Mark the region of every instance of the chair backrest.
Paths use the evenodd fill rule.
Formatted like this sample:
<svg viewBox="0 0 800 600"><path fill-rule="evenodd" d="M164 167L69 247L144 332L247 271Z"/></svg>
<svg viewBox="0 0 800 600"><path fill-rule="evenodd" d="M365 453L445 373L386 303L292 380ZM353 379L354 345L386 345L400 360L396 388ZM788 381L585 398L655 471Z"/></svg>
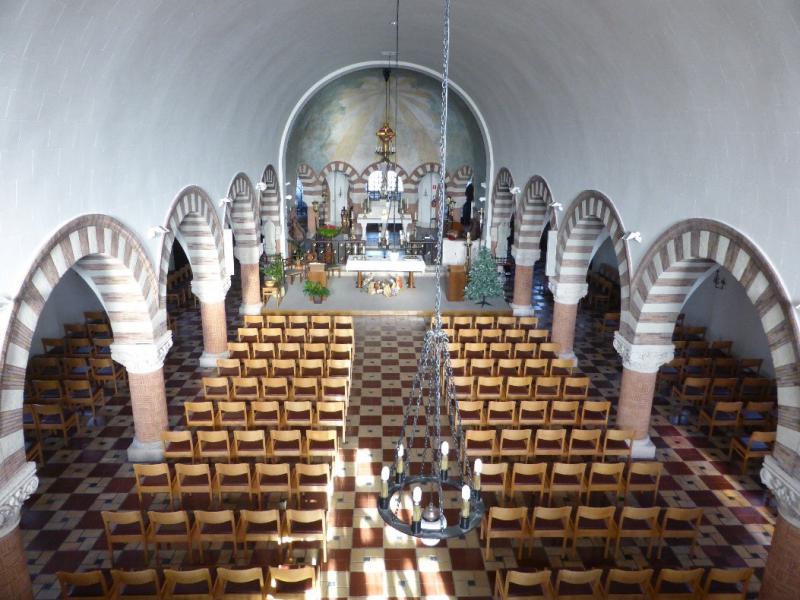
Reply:
<svg viewBox="0 0 800 600"><path fill-rule="evenodd" d="M528 519L528 511L527 507L508 507L492 506L489 511L488 524L489 529L491 529L493 521L497 520L507 522L515 521L519 523L520 527L523 529Z"/></svg>
<svg viewBox="0 0 800 600"><path fill-rule="evenodd" d="M229 359L217 359L217 372L220 377L241 376L241 364L239 359ZM205 380L208 378L204 378L204 389L205 387Z"/></svg>
<svg viewBox="0 0 800 600"><path fill-rule="evenodd" d="M686 598L697 598L700 592L700 583L705 571L703 568L687 569L689 570L680 569L662 568L659 572L654 587L654 591L657 597L662 592L664 587L678 585L686 586L687 590ZM668 599L675 596L667 594Z"/></svg>
<svg viewBox="0 0 800 600"><path fill-rule="evenodd" d="M352 370L352 361L348 359L329 359L326 364L327 368L327 376L332 377L350 377Z"/></svg>
<svg viewBox="0 0 800 600"><path fill-rule="evenodd" d="M605 594L608 598L613 592L613 587L615 583L625 587L626 593L630 594L629 586L638 586L643 598L648 597L646 596L653 573L653 569L625 570L613 568L608 571L605 584Z"/></svg>
<svg viewBox="0 0 800 600"><path fill-rule="evenodd" d="M593 593L598 595L602 592L600 583L602 574L602 569L593 569L581 571L565 569L560 569L557 575L555 587L555 592L558 596L561 592L561 588L562 584L586 586L590 587Z"/></svg>
<svg viewBox="0 0 800 600"><path fill-rule="evenodd" d="M62 598L81 597L81 598L96 599L107 598L109 593L106 581L103 573L99 570L87 571L89 572L77 573L58 571L56 574L61 588ZM74 590L77 595L71 595Z"/></svg>
<svg viewBox="0 0 800 600"><path fill-rule="evenodd" d="M257 377L268 376L268 363L267 359L261 358L254 358L243 361L244 363L245 376L249 377Z"/></svg>
<svg viewBox="0 0 800 600"><path fill-rule="evenodd" d="M176 477L179 482L186 477L206 476L208 484L209 486L211 482L210 466L204 463L196 464L177 463L175 466Z"/></svg>
<svg viewBox="0 0 800 600"><path fill-rule="evenodd" d="M208 399L218 399L222 398L227 399L229 398L229 386L227 376L222 376L220 377L202 377L202 384L204 397Z"/></svg>
<svg viewBox="0 0 800 600"><path fill-rule="evenodd" d="M711 568L708 572L705 583L703 587L704 599L713 600L732 600L737 597L746 600L750 580L754 572L753 568L733 568L727 569L715 568ZM717 586L724 589L716 590Z"/></svg>
<svg viewBox="0 0 800 600"><path fill-rule="evenodd" d="M261 379L263 394L265 398L271 398L286 399L289 394L289 385L287 377L265 377Z"/></svg>
<svg viewBox="0 0 800 600"><path fill-rule="evenodd" d="M305 582L305 591L298 594L298 597L307 597L311 594L317 594L317 576L315 567L311 566L297 567L275 567L269 566L269 587L274 589L277 599L289 593L282 589L282 584L289 586L293 590Z"/></svg>
<svg viewBox="0 0 800 600"><path fill-rule="evenodd" d="M151 584L152 594L153 598L160 598L160 587L158 574L155 569L149 569L134 571L128 571L112 569L111 573L114 586L120 593L119 598L124 598L128 595L123 594L123 589L127 586L133 586L140 588ZM147 594L146 590L137 589L138 593Z"/></svg>
<svg viewBox="0 0 800 600"><path fill-rule="evenodd" d="M551 572L548 568L537 572L525 572L513 570L508 570L505 575L505 580L503 586L504 597L511 597L511 586L518 588L529 588L542 587L542 598L548 598L552 595ZM497 577L502 577L499 571Z"/></svg>
<svg viewBox="0 0 800 600"><path fill-rule="evenodd" d="M285 484L287 490L291 485L291 466L287 463L255 463L255 481L259 484L263 484L263 478L269 478L270 485L276 485L279 477L281 485Z"/></svg>
<svg viewBox="0 0 800 600"><path fill-rule="evenodd" d="M268 342L260 342L251 344L251 354L254 359L274 359L276 356L276 351L274 343Z"/></svg>
<svg viewBox="0 0 800 600"><path fill-rule="evenodd" d="M179 571L170 569L164 569L163 573L165 581L164 586L164 596L165 600L170 600L174 596L177 587L182 585L191 586L198 584L205 584L205 588L208 592L195 592L193 588L193 598L201 599L204 595L210 600L213 596L213 589L211 575L208 568L200 568L202 569L184 570Z"/></svg>

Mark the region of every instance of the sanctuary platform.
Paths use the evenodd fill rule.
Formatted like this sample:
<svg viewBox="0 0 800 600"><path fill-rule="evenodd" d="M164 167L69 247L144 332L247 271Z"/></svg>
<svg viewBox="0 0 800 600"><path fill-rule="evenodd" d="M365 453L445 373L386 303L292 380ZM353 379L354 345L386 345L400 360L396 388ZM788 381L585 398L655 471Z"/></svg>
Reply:
<svg viewBox="0 0 800 600"><path fill-rule="evenodd" d="M264 306L263 313L269 313L274 311L322 314L331 312L361 316L381 315L410 316L431 316L434 307L435 277L429 274L416 276L416 288L403 287L396 296L371 295L357 287L355 274L342 273L340 277L328 277L327 286L331 292L330 296L320 304L314 304L312 300L303 294L303 283L299 281L287 285L286 293L278 308L273 298ZM441 282L442 290L442 311L452 313L463 311L473 314L479 312L490 314L512 314L511 306L502 297L492 298L489 305L482 307L468 300L461 302L448 302L445 296L446 279L444 275Z"/></svg>

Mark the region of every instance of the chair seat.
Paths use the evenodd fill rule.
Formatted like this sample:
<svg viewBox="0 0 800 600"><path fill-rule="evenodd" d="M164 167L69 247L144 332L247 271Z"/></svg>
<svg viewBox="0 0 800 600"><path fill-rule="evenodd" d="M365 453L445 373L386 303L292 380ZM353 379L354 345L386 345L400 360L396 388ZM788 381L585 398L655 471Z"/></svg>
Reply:
<svg viewBox="0 0 800 600"><path fill-rule="evenodd" d="M521 485L541 485L543 482L542 476L538 475L517 474L515 477L515 482Z"/></svg>
<svg viewBox="0 0 800 600"><path fill-rule="evenodd" d="M753 442L749 449L752 451L769 451L770 447L768 443L762 442ZM750 440L750 436L742 436L738 438L739 442L746 448Z"/></svg>
<svg viewBox="0 0 800 600"><path fill-rule="evenodd" d="M290 451L292 450L299 451L298 445L296 441L273 440L273 446L275 450L284 451Z"/></svg>
<svg viewBox="0 0 800 600"><path fill-rule="evenodd" d="M511 531L520 531L520 521L512 519L513 520L505 520L494 518L492 520L492 530Z"/></svg>
<svg viewBox="0 0 800 600"><path fill-rule="evenodd" d="M595 450L596 446L595 442L587 440L574 440L572 443L572 448L580 450Z"/></svg>
<svg viewBox="0 0 800 600"><path fill-rule="evenodd" d="M564 525L561 519L547 519L537 518L535 525L535 530L540 531L540 530L551 531L562 530L564 529Z"/></svg>
<svg viewBox="0 0 800 600"><path fill-rule="evenodd" d="M577 485L580 483L580 479L576 476L569 475L555 474L553 481L553 485Z"/></svg>
<svg viewBox="0 0 800 600"><path fill-rule="evenodd" d="M744 411L743 415L743 419L747 421L766 421L766 416L762 413L757 412L753 411Z"/></svg>
<svg viewBox="0 0 800 600"><path fill-rule="evenodd" d="M228 452L228 445L224 440L219 442L204 442L202 445L202 453L213 452Z"/></svg>
<svg viewBox="0 0 800 600"><path fill-rule="evenodd" d="M159 475L148 476L142 477L141 481L143 486L165 486L168 484L168 480L167 475L163 474Z"/></svg>
<svg viewBox="0 0 800 600"><path fill-rule="evenodd" d="M202 535L225 535L232 534L231 524L228 521L223 523L203 523L199 529Z"/></svg>
<svg viewBox="0 0 800 600"><path fill-rule="evenodd" d="M113 368L109 366L110 367L101 367L96 369L96 373L102 376L111 376L115 373L114 372Z"/></svg>
<svg viewBox="0 0 800 600"><path fill-rule="evenodd" d="M168 443L167 451L171 453L176 452L190 452L192 449L191 442L187 440L188 441L176 441Z"/></svg>
<svg viewBox="0 0 800 600"><path fill-rule="evenodd" d="M522 450L527 449L528 445L528 440L522 440L504 439L503 442L503 450Z"/></svg>
<svg viewBox="0 0 800 600"><path fill-rule="evenodd" d="M490 450L493 445L493 440L470 440L469 443L468 450Z"/></svg>
<svg viewBox="0 0 800 600"><path fill-rule="evenodd" d="M498 474L493 474L489 475L487 474L483 474L481 480L483 486L495 486L502 485L503 481L502 475Z"/></svg>
<svg viewBox="0 0 800 600"><path fill-rule="evenodd" d="M203 475L191 475L183 477L181 483L181 487L208 487L208 481L207 476Z"/></svg>
<svg viewBox="0 0 800 600"><path fill-rule="evenodd" d="M260 442L238 441L238 449L241 451L251 452L252 451L263 451L265 446Z"/></svg>
<svg viewBox="0 0 800 600"><path fill-rule="evenodd" d="M223 477L221 482L221 486L243 486L248 484L248 477L243 474L241 475L227 475Z"/></svg>
<svg viewBox="0 0 800 600"><path fill-rule="evenodd" d="M298 484L300 486L318 486L327 485L329 479L324 475L302 475L299 477Z"/></svg>
<svg viewBox="0 0 800 600"><path fill-rule="evenodd" d="M592 485L616 485L618 482L617 478L611 475L601 474L594 474L592 477Z"/></svg>
<svg viewBox="0 0 800 600"><path fill-rule="evenodd" d="M690 532L694 530L692 523L688 521L680 521L671 519L667 522L666 531L681 532Z"/></svg>
<svg viewBox="0 0 800 600"><path fill-rule="evenodd" d="M141 529L139 523L129 523L125 524L119 524L113 525L112 531L112 535L116 536L125 535L141 535Z"/></svg>
<svg viewBox="0 0 800 600"><path fill-rule="evenodd" d="M204 411L202 412L192 412L189 418L193 421L213 421L213 413L210 411Z"/></svg>
<svg viewBox="0 0 800 600"><path fill-rule="evenodd" d="M306 523L294 521L291 525L293 533L313 535L313 534L320 535L323 533L322 521L317 521Z"/></svg>
<svg viewBox="0 0 800 600"><path fill-rule="evenodd" d="M578 520L577 527L583 530L588 530L586 529L595 530L606 531L609 527L607 521L600 519L591 519L583 517Z"/></svg>
<svg viewBox="0 0 800 600"><path fill-rule="evenodd" d="M625 530L629 531L633 530L638 531L651 531L652 529L649 522L643 519L633 519L626 516L623 523ZM654 529L653 531L654 535L655 533Z"/></svg>
<svg viewBox="0 0 800 600"><path fill-rule="evenodd" d="M314 450L324 450L331 451L336 449L336 441L333 439L329 440L319 441L315 440L309 441L309 449Z"/></svg>
<svg viewBox="0 0 800 600"><path fill-rule="evenodd" d="M561 450L562 445L559 441L551 440L539 440L538 445L538 449L551 450Z"/></svg>
<svg viewBox="0 0 800 600"><path fill-rule="evenodd" d="M259 482L261 486L268 487L284 486L288 485L285 475L259 475Z"/></svg>

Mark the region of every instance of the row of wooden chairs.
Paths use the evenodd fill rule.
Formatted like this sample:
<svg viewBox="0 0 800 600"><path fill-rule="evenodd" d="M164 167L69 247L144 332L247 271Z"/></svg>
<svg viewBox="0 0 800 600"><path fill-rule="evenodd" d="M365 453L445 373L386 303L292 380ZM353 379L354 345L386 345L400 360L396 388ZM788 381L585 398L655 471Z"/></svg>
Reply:
<svg viewBox="0 0 800 600"><path fill-rule="evenodd" d="M110 348L114 340L110 337L69 337L67 338L42 338L41 342L44 350L44 356L53 357L62 357L67 356L83 358L110 356Z"/></svg>
<svg viewBox="0 0 800 600"><path fill-rule="evenodd" d="M482 342L487 344L504 342L514 344L528 342L539 344L549 342L550 340L550 331L543 329L502 329L498 328L486 329L452 329L448 328L444 330L451 342L469 343L470 342Z"/></svg>
<svg viewBox="0 0 800 600"><path fill-rule="evenodd" d="M80 421L76 412L65 408L62 404L57 403L47 404L31 404L25 403L23 407L23 429L34 433L37 441L41 445L43 434L51 432L61 432L65 445L69 439L68 433L74 428L76 435L80 435L81 431Z"/></svg>
<svg viewBox="0 0 800 600"><path fill-rule="evenodd" d="M594 427L605 428L608 422L611 406L610 401L601 400L569 401L525 400L519 401L513 400L471 400L467 401L459 400L457 404L462 426L466 428L500 427L513 428L524 427Z"/></svg>
<svg viewBox="0 0 800 600"><path fill-rule="evenodd" d="M347 403L340 400L329 401L287 400L279 402L273 400L248 402L238 401L220 401L215 404L209 401L184 403L184 411L187 428L222 430L229 428L241 428L245 430L326 427L342 430L343 442L345 438Z"/></svg>
<svg viewBox="0 0 800 600"><path fill-rule="evenodd" d="M38 380L87 380L101 384L112 383L117 392L117 382L125 380L127 376L125 369L117 364L109 357L94 358L62 357L48 357L40 356L32 358L29 367L29 371L25 374L34 382ZM32 388L35 390L35 383Z"/></svg>
<svg viewBox="0 0 800 600"><path fill-rule="evenodd" d="M188 460L192 462L199 460L216 460L229 462L234 459L250 458L260 460L290 458L310 460L314 458L336 459L338 452L338 437L335 429L307 430L294 429L284 430L270 429L268 434L262 429L246 430L233 430L232 436L226 431L200 430L195 433L188 431L167 431L160 433L165 459Z"/></svg>
<svg viewBox="0 0 800 600"><path fill-rule="evenodd" d="M444 314L441 316L442 328L458 330L463 329L523 329L538 329L539 318L532 316L488 315L481 313L472 315L458 314ZM430 324L431 329L434 325L435 317L431 317Z"/></svg>
<svg viewBox="0 0 800 600"><path fill-rule="evenodd" d="M194 600L266 600L270 598L299 598L311 600L320 598L318 573L316 566L269 566L267 570L267 581L261 567L238 569L216 568L216 578L212 581L210 569L179 570L163 569L163 584L157 570L151 569L132 571L111 569L112 584L110 588L102 571L98 570L79 573L57 571L62 600L77 598L84 600L174 600L190 598Z"/></svg>
<svg viewBox="0 0 800 600"><path fill-rule="evenodd" d="M96 409L105 404L104 388L94 384L91 380L81 379L68 379L63 381L53 380L33 380L33 398L37 404L58 404L69 410L78 410L82 408L87 408L91 410L93 416L96 416Z"/></svg>
<svg viewBox="0 0 800 600"><path fill-rule="evenodd" d="M587 505L594 493L612 493L616 499L624 498L633 493L652 492L652 501L655 502L660 483L663 464L656 462L635 461L626 466L624 462L610 463L595 462L587 463L565 463L557 462L552 464L545 462L524 463L514 462L482 463L480 467L480 492L497 493L504 500L510 499L517 493L538 494L538 504L542 504L546 495L551 506L554 493L574 493L578 501L585 495ZM473 477L473 486L477 489L476 481Z"/></svg>
<svg viewBox="0 0 800 600"><path fill-rule="evenodd" d="M548 429L500 429L498 433L494 430L469 429L465 431L464 451L467 457L473 459L492 460L498 458L514 458L520 460L553 458L570 460L576 458L606 461L608 459L623 459L630 461L634 436L631 430L610 429L603 432L599 429Z"/></svg>
<svg viewBox="0 0 800 600"><path fill-rule="evenodd" d="M466 376L453 376L452 382L456 399L462 400L515 400L519 401L528 400L584 400L588 398L590 381L589 377L534 376L530 375L518 376L511 376L470 375Z"/></svg>
<svg viewBox="0 0 800 600"><path fill-rule="evenodd" d="M254 511L241 509L237 518L235 510L226 509L211 511L194 510L192 520L185 510L168 512L148 511L148 524L140 511L102 511L106 539L113 566L114 550L116 544L142 544L146 563L149 559L148 545L154 544L158 558L160 544L186 544L192 561L192 548L197 545L202 563L204 559L204 542L232 543L235 558L241 541L246 552L248 542L277 542L279 546L285 543L290 546L295 541L320 541L322 546L323 562L327 561L327 511L323 509L289 509L280 512L276 509Z"/></svg>
<svg viewBox="0 0 800 600"><path fill-rule="evenodd" d="M529 375L534 377L547 376L567 376L572 375L575 368L574 361L570 359L542 358L490 358L451 358L450 362L453 375L460 376L472 375L476 376L485 375L513 376Z"/></svg>
<svg viewBox="0 0 800 600"><path fill-rule="evenodd" d="M704 340L674 340L673 344L675 351L675 357L690 358L710 358L714 359L723 358L731 358L733 343L731 340L717 340L709 342Z"/></svg>
<svg viewBox="0 0 800 600"><path fill-rule="evenodd" d="M265 328L245 327L237 329L236 340L241 343L271 343L279 345L283 343L337 343L341 344L346 343L353 344L355 340L354 329L318 329L290 328L286 329L274 328Z"/></svg>
<svg viewBox="0 0 800 600"><path fill-rule="evenodd" d="M272 400L279 401L285 400L334 401L349 402L350 380L345 376L327 377L321 376L299 377L288 374L284 371L276 371L277 367L273 366L273 371L281 372L281 376L259 377L232 377L229 384L228 378L207 378L212 382L204 381L203 388L204 397L209 401L227 401L231 400L244 401ZM287 371L293 372L294 364L286 366Z"/></svg>
<svg viewBox="0 0 800 600"><path fill-rule="evenodd" d="M615 332L619 330L621 321L621 312L606 312L597 322L595 327L596 331L602 334Z"/></svg>
<svg viewBox="0 0 800 600"><path fill-rule="evenodd" d="M190 298L194 297L191 291L192 272L189 263L167 275L167 303L175 307L182 307L186 305ZM195 299L195 307L196 305L196 297Z"/></svg>
<svg viewBox="0 0 800 600"><path fill-rule="evenodd" d="M296 506L301 506L301 493L324 493L329 497L332 492L332 478L331 467L326 463L312 464L298 463L293 466L288 463L256 463L252 466L248 463L215 463L213 472L208 464L191 465L177 462L172 475L169 464L165 463L150 464L134 464L134 470L140 506L144 506L143 495L168 494L171 509L176 498L182 503L184 494L198 494L207 495L211 504L216 496L222 505L223 495L230 493L247 494L251 503L255 497L261 510L263 495L275 493L285 498L296 497Z"/></svg>
<svg viewBox="0 0 800 600"><path fill-rule="evenodd" d="M448 342L448 352L451 359L458 358L474 359L479 358L491 358L495 359L512 358L526 359L531 358L558 359L561 351L560 343L544 343L522 342L515 343L501 342L488 343L480 342Z"/></svg>
<svg viewBox="0 0 800 600"><path fill-rule="evenodd" d="M321 359L354 360L354 345L350 343L335 343L331 344L321 343L308 344L290 343L268 343L227 342L228 358L240 360L253 359Z"/></svg>
<svg viewBox="0 0 800 600"><path fill-rule="evenodd" d="M661 558L664 541L669 540L691 540L690 552L694 550L699 535L703 512L703 508L666 508L659 518L662 509L658 507L644 508L625 506L618 513L616 506L598 507L581 505L574 509L570 506L554 508L535 505L531 512L527 507L506 507L492 506L481 524L480 538L485 541L484 558L489 561L492 557L491 544L492 539L519 540L518 556L521 560L526 545L530 544L531 554L537 539L555 539L561 541L562 555L566 554L568 542L575 550L578 538L605 539L604 557L608 556L609 545L614 541L616 557L623 538L648 539L648 556L650 558L654 542L658 544L657 559Z"/></svg>
<svg viewBox="0 0 800 600"><path fill-rule="evenodd" d="M758 380L768 387L772 384L771 380L758 376L762 359L743 358L739 359L727 357L712 359L713 358L698 357L692 358L678 357L663 365L659 370L658 380L659 384L681 384L687 377L752 379Z"/></svg>
<svg viewBox="0 0 800 600"><path fill-rule="evenodd" d="M685 324L685 314L681 313L676 320L675 327L673 331L673 341L704 341L707 333L707 327L703 326L690 326Z"/></svg>
<svg viewBox="0 0 800 600"><path fill-rule="evenodd" d="M554 584L551 570L547 569L535 572L512 570L497 574L494 595L497 600L508 600L524 598L531 600L574 600L578 598L586 600L638 599L647 600L746 600L753 568L724 569L716 568L707 569L699 568L684 570L662 568L654 578L654 569L626 570L611 568L602 582L603 569L577 570L561 569L557 571Z"/></svg>
<svg viewBox="0 0 800 600"><path fill-rule="evenodd" d="M751 403L767 407L767 411L776 404L763 391L769 387L763 384L762 380L747 378L740 381L735 378L716 378L690 377L685 379L681 386L673 386L671 397L681 404L696 408L700 408L708 404L737 401L741 403ZM754 408L751 410L762 410Z"/></svg>
<svg viewBox="0 0 800 600"><path fill-rule="evenodd" d="M265 315L247 315L243 317L243 327L291 329L292 328L315 329L354 329L354 320L352 316L346 315L291 315L270 313Z"/></svg>
<svg viewBox="0 0 800 600"><path fill-rule="evenodd" d="M308 377L312 376L345 377L350 379L352 375L352 361L348 359L334 359L312 358L291 359L267 358L239 359L217 359L217 372L220 377L234 378L239 377L293 376ZM209 378L203 378L204 385Z"/></svg>

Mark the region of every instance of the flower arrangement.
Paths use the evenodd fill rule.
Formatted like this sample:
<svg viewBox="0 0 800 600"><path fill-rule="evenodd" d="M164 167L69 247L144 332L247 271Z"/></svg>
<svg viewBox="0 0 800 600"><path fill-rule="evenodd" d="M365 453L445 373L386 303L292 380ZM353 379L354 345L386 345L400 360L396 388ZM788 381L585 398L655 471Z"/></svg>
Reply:
<svg viewBox="0 0 800 600"><path fill-rule="evenodd" d="M341 233L341 228L334 225L324 225L317 229L317 232L321 238L332 239Z"/></svg>

